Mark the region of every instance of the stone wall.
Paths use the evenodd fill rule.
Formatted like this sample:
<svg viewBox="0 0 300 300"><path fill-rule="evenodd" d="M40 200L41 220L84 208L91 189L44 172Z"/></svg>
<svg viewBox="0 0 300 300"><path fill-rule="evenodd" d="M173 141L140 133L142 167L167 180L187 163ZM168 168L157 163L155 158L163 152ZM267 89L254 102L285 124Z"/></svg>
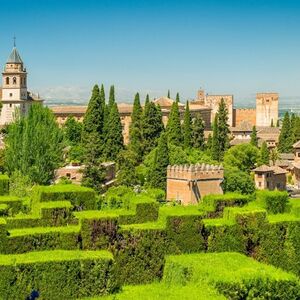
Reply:
<svg viewBox="0 0 300 300"><path fill-rule="evenodd" d="M202 164L203 165L198 164L196 165L191 165L169 166L167 170L167 200L171 201L173 200L180 201L183 205L196 204L206 195L211 194L223 194L221 186L224 176L224 172L222 166L217 166Z"/></svg>
<svg viewBox="0 0 300 300"><path fill-rule="evenodd" d="M278 93L258 93L256 97L256 125L259 126L270 126L272 121L274 125L276 125L278 118L278 107L279 97Z"/></svg>
<svg viewBox="0 0 300 300"><path fill-rule="evenodd" d="M254 126L256 125L256 110L255 108L252 108L248 109L234 109L233 112L233 125L234 127L238 127L241 123L245 121Z"/></svg>

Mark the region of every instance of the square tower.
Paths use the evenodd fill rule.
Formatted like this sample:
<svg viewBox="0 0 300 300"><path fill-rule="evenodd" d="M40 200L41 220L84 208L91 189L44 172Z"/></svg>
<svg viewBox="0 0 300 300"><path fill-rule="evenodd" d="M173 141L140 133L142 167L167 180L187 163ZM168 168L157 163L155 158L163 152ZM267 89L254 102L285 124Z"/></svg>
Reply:
<svg viewBox="0 0 300 300"><path fill-rule="evenodd" d="M274 125L275 126L278 120L278 114L279 94L277 93L258 93L256 97L256 126L259 127L270 127L273 122Z"/></svg>

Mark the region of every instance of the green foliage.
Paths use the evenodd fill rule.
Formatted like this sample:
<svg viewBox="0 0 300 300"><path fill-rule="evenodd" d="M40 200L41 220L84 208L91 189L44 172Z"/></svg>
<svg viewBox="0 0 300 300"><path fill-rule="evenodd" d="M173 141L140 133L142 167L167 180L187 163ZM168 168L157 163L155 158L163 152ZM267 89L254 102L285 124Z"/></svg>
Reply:
<svg viewBox="0 0 300 300"><path fill-rule="evenodd" d="M267 143L264 141L262 144L260 151L260 156L258 161L259 163L259 165L264 165L262 164L269 165L270 161L270 154L269 150L267 146Z"/></svg>
<svg viewBox="0 0 300 300"><path fill-rule="evenodd" d="M132 186L136 185L139 181L138 176L136 172L135 165L137 160L136 156L134 152L130 150L124 150L122 151L121 151L118 157L118 168L119 170L117 174L117 180L118 184L128 186Z"/></svg>
<svg viewBox="0 0 300 300"><path fill-rule="evenodd" d="M183 132L183 140L184 148L190 148L192 144L192 123L191 116L189 108L189 102L187 101L184 115Z"/></svg>
<svg viewBox="0 0 300 300"><path fill-rule="evenodd" d="M258 140L256 126L253 126L251 134L251 142L250 140L251 145L256 146L257 148L258 144Z"/></svg>
<svg viewBox="0 0 300 300"><path fill-rule="evenodd" d="M32 184L29 177L27 176L23 176L20 171L14 171L11 176L10 179L10 186L9 184L10 195L15 196L20 198L24 198L30 196L31 191L32 187Z"/></svg>
<svg viewBox="0 0 300 300"><path fill-rule="evenodd" d="M288 112L285 113L279 138L278 149L280 153L285 153L290 152L292 151L293 139L293 131L292 129L290 117Z"/></svg>
<svg viewBox="0 0 300 300"><path fill-rule="evenodd" d="M254 146L250 144L241 144L232 147L225 153L224 160L225 165L228 166L235 167L242 171L247 172L249 173L251 170L255 168L259 155L259 150Z"/></svg>
<svg viewBox="0 0 300 300"><path fill-rule="evenodd" d="M66 140L69 145L78 145L81 141L82 127L82 123L78 122L73 116L69 116L64 124L63 129L65 137Z"/></svg>
<svg viewBox="0 0 300 300"><path fill-rule="evenodd" d="M148 176L148 183L150 187L155 188L159 188L165 190L166 188L167 167L169 164L169 152L166 134L165 133L161 134L161 135L159 139L157 148L153 151L155 151L154 162L152 166L150 168Z"/></svg>
<svg viewBox="0 0 300 300"><path fill-rule="evenodd" d="M97 191L97 193L102 193L104 188L103 184L105 180L106 174L105 166L104 168L101 164L86 164L84 170L83 169L82 183L81 181L82 186L86 187L91 188Z"/></svg>
<svg viewBox="0 0 300 300"><path fill-rule="evenodd" d="M275 191L260 191L256 193L258 193L258 197L265 203L265 206L268 212L273 214L284 213L287 207L289 197L287 192Z"/></svg>
<svg viewBox="0 0 300 300"><path fill-rule="evenodd" d="M160 107L155 105L153 102L147 101L146 102L145 107L143 112L142 121L142 125L143 147L143 151L144 155L146 155L153 149L157 146L158 140L161 133L164 129L164 126L162 120L162 113Z"/></svg>
<svg viewBox="0 0 300 300"><path fill-rule="evenodd" d="M68 161L72 162L76 162L81 163L84 161L84 146L83 148L82 144L77 145L71 146L69 150L67 155Z"/></svg>
<svg viewBox="0 0 300 300"><path fill-rule="evenodd" d="M180 101L180 97L178 91L176 94L176 98L175 100L178 104Z"/></svg>
<svg viewBox="0 0 300 300"><path fill-rule="evenodd" d="M39 104L33 104L30 108L27 116L18 118L17 120L8 127L8 133L5 139L6 150L5 151L5 165L10 176L16 170L20 171L23 176L28 176L33 183L42 184L48 184L54 179L54 172L59 166L62 161L63 135L61 130L56 122L53 114L50 109Z"/></svg>
<svg viewBox="0 0 300 300"><path fill-rule="evenodd" d="M237 192L243 194L252 194L255 190L255 186L253 178L246 172L240 170L240 169L233 167L235 168L225 168L224 176L224 180L222 184L222 185L224 192Z"/></svg>
<svg viewBox="0 0 300 300"><path fill-rule="evenodd" d="M134 198L135 195L132 189L126 186L122 185L118 186L109 188L105 194L103 199L101 202L101 209L108 208L113 209L122 208L129 209L131 199Z"/></svg>
<svg viewBox="0 0 300 300"><path fill-rule="evenodd" d="M6 175L0 174L0 195L4 195L9 193L9 177Z"/></svg>
<svg viewBox="0 0 300 300"><path fill-rule="evenodd" d="M197 114L192 123L192 146L197 149L202 150L206 149L205 148L205 142L204 131L205 125L204 127L204 122L200 114Z"/></svg>
<svg viewBox="0 0 300 300"><path fill-rule="evenodd" d="M169 144L173 144L177 146L180 146L182 141L182 136L180 119L180 115L178 103L175 101L172 105L168 121L166 128L167 136Z"/></svg>
<svg viewBox="0 0 300 300"><path fill-rule="evenodd" d="M120 117L117 105L118 104L114 103L111 108L110 111L108 125L108 132L106 138L105 150L104 153L106 160L112 161L116 161L117 158L120 152L123 148L124 146L123 141L122 126Z"/></svg>
<svg viewBox="0 0 300 300"><path fill-rule="evenodd" d="M217 161L220 161L221 159L220 153L219 136L219 126L218 115L216 114L213 124L213 133L211 139L211 147L207 146L209 147L206 148L211 149L211 154L213 159Z"/></svg>

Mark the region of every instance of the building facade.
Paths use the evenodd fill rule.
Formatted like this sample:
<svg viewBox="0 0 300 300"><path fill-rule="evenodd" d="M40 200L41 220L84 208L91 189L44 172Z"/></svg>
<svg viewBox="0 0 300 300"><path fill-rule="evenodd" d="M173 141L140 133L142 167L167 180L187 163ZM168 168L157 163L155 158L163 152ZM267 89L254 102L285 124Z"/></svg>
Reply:
<svg viewBox="0 0 300 300"><path fill-rule="evenodd" d="M279 97L278 93L258 93L256 97L256 126L262 126L267 127L271 126L271 122L275 126L277 122L278 118Z"/></svg>
<svg viewBox="0 0 300 300"><path fill-rule="evenodd" d="M27 90L27 72L19 53L16 47L14 47L5 65L4 70L2 74L2 87L0 91L0 97L2 104L2 108L0 116L0 125L12 123L17 114L24 115L28 112L30 105L35 102L41 103L44 101L38 96L34 95Z"/></svg>
<svg viewBox="0 0 300 300"><path fill-rule="evenodd" d="M221 185L224 178L224 172L222 166L217 166L202 164L203 165L198 164L196 165L190 165L168 166L167 171L167 201L175 201L179 202L184 205L197 204L205 195L214 194L224 194Z"/></svg>

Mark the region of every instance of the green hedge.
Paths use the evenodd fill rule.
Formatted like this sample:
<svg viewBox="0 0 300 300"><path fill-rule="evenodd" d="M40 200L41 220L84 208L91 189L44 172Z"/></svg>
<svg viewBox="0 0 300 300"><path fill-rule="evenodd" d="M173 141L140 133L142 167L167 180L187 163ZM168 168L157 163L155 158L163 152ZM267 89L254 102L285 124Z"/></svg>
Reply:
<svg viewBox="0 0 300 300"><path fill-rule="evenodd" d="M5 195L9 193L9 177L6 175L0 174L0 195Z"/></svg>
<svg viewBox="0 0 300 300"><path fill-rule="evenodd" d="M257 194L258 203L260 200L269 213L275 214L284 213L286 210L288 205L288 201L289 197L287 192L285 192L274 190L276 191L258 191Z"/></svg>
<svg viewBox="0 0 300 300"><path fill-rule="evenodd" d="M38 187L39 198L40 202L59 201L70 201L75 211L86 210L91 210L96 209L96 195L95 191L89 188L84 187L73 184L69 184L65 185L59 185Z"/></svg>
<svg viewBox="0 0 300 300"><path fill-rule="evenodd" d="M115 277L115 273L113 265L112 255L106 251L85 252L81 251L63 251L50 251L30 253L19 255L0 255L0 294L3 299L27 299L33 291L37 291L39 295L38 299L52 300L71 299L76 299L83 297L97 295L104 295L116 291L119 287Z"/></svg>

